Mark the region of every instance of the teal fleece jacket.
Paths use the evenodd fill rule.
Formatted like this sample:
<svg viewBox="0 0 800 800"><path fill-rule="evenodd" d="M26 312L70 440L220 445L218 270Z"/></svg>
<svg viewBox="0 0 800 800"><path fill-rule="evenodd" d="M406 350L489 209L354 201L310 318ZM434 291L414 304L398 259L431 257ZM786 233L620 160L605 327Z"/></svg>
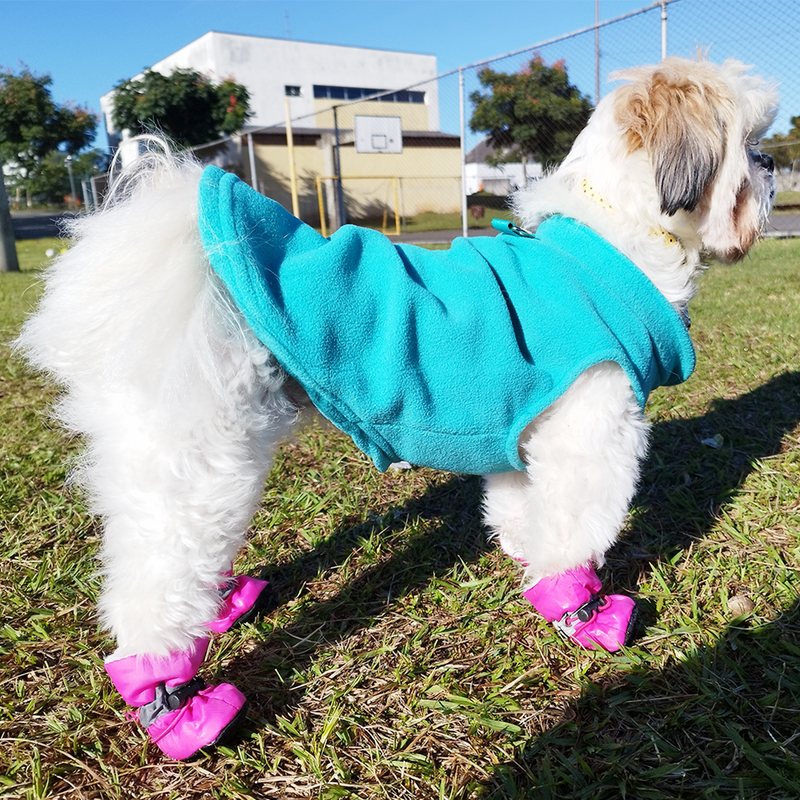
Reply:
<svg viewBox="0 0 800 800"><path fill-rule="evenodd" d="M570 218L554 217L543 222L533 237L506 235L455 240L448 251L434 251L392 242L377 231L346 225L327 239L234 176L209 166L201 177L198 210L203 247L211 263L257 337L271 350L283 368L304 387L314 404L335 425L350 435L381 471L397 460L472 475L524 470L518 446L523 428L564 393L582 372L601 361L614 361L625 371L642 408L652 388L684 381L694 369L694 349L680 316L633 263L590 229Z"/></svg>

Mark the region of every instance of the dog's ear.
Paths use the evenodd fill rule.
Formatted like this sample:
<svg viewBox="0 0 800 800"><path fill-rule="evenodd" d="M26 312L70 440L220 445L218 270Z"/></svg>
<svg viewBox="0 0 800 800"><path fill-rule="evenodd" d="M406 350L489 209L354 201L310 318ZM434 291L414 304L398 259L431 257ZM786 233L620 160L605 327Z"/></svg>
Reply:
<svg viewBox="0 0 800 800"><path fill-rule="evenodd" d="M615 108L615 120L623 129L629 154L643 147L652 164L663 213L673 215L679 210L693 211L713 179L724 155L726 124L719 112L727 104L712 88L665 69L657 69L647 75L627 73L634 81L618 90Z"/></svg>

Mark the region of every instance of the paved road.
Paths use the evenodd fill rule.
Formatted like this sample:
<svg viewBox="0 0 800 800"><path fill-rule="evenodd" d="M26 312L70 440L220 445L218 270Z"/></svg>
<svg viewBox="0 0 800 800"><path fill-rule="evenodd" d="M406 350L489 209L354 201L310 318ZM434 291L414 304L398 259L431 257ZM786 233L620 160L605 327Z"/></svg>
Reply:
<svg viewBox="0 0 800 800"><path fill-rule="evenodd" d="M49 212L28 211L24 212L12 212L12 224L16 239L21 240L48 237L56 237L60 235L60 224L74 216L73 212ZM451 230L403 234L399 237L390 237L395 241L419 244L449 244L455 238L461 235L461 230ZM485 228L471 229L471 235L494 235L495 231L489 226Z"/></svg>
<svg viewBox="0 0 800 800"><path fill-rule="evenodd" d="M792 235L796 236L800 236L800 215L792 214L771 215L765 234L770 237L776 237Z"/></svg>
<svg viewBox="0 0 800 800"><path fill-rule="evenodd" d="M777 238L789 236L795 236L800 237L800 213L771 216L764 235L771 238ZM436 231L402 234L398 237L392 236L393 241L416 244L448 244L455 238L462 235L461 230L451 230L449 231ZM470 236L492 236L497 235L495 230L489 227L470 229Z"/></svg>
<svg viewBox="0 0 800 800"><path fill-rule="evenodd" d="M70 212L65 213L51 212L12 212L12 222L16 238L20 240L48 237L57 237L60 233L59 224L75 215ZM395 241L416 244L448 244L455 238L461 235L461 230L448 230L401 234L399 237L390 237ZM766 232L767 237L778 237L792 235L800 237L800 213L772 216ZM470 229L470 234L474 236L495 235L495 231L489 226L484 228Z"/></svg>
<svg viewBox="0 0 800 800"><path fill-rule="evenodd" d="M56 237L60 235L59 223L73 217L74 213L52 212L24 211L22 212L12 212L12 225L14 230L15 238L19 240L28 239L35 239L47 237Z"/></svg>

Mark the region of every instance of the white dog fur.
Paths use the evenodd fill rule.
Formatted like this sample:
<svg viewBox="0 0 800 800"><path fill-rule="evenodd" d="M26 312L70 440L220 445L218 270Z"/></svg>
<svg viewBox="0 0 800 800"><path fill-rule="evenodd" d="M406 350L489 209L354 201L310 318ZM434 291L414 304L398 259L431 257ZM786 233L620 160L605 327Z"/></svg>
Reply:
<svg viewBox="0 0 800 800"><path fill-rule="evenodd" d="M86 451L75 476L88 493L91 510L103 519L101 618L118 643L114 658L139 653L158 655L187 648L215 616L220 600L216 588L243 543L276 449L297 420L297 409L285 394L285 375L249 329L204 257L197 225L197 193L201 167L191 160L150 152L121 180L100 212L77 220L69 230L74 244L47 272L42 303L24 327L17 344L33 364L52 375L66 389L57 411L64 426L85 438ZM668 61L619 74L627 83L602 100L563 164L514 198L520 225L529 229L551 214L568 215L590 226L636 264L682 315L693 294L703 252L731 261L741 258L762 231L774 192L772 174L750 150L776 114L777 92L738 62ZM525 564L525 585L590 561L600 564L624 523L647 448L648 426L622 368L606 361L585 372L561 398L528 426L520 445L528 471L487 477L485 519L507 554Z"/></svg>

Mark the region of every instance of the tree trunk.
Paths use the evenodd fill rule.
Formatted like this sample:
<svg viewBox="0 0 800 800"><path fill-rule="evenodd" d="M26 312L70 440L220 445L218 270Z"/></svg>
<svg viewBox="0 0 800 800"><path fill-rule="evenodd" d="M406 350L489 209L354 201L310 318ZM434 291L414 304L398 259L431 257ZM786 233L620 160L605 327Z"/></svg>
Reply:
<svg viewBox="0 0 800 800"><path fill-rule="evenodd" d="M19 265L16 251L14 235L6 190L2 170L2 160L0 160L0 272L19 271Z"/></svg>

